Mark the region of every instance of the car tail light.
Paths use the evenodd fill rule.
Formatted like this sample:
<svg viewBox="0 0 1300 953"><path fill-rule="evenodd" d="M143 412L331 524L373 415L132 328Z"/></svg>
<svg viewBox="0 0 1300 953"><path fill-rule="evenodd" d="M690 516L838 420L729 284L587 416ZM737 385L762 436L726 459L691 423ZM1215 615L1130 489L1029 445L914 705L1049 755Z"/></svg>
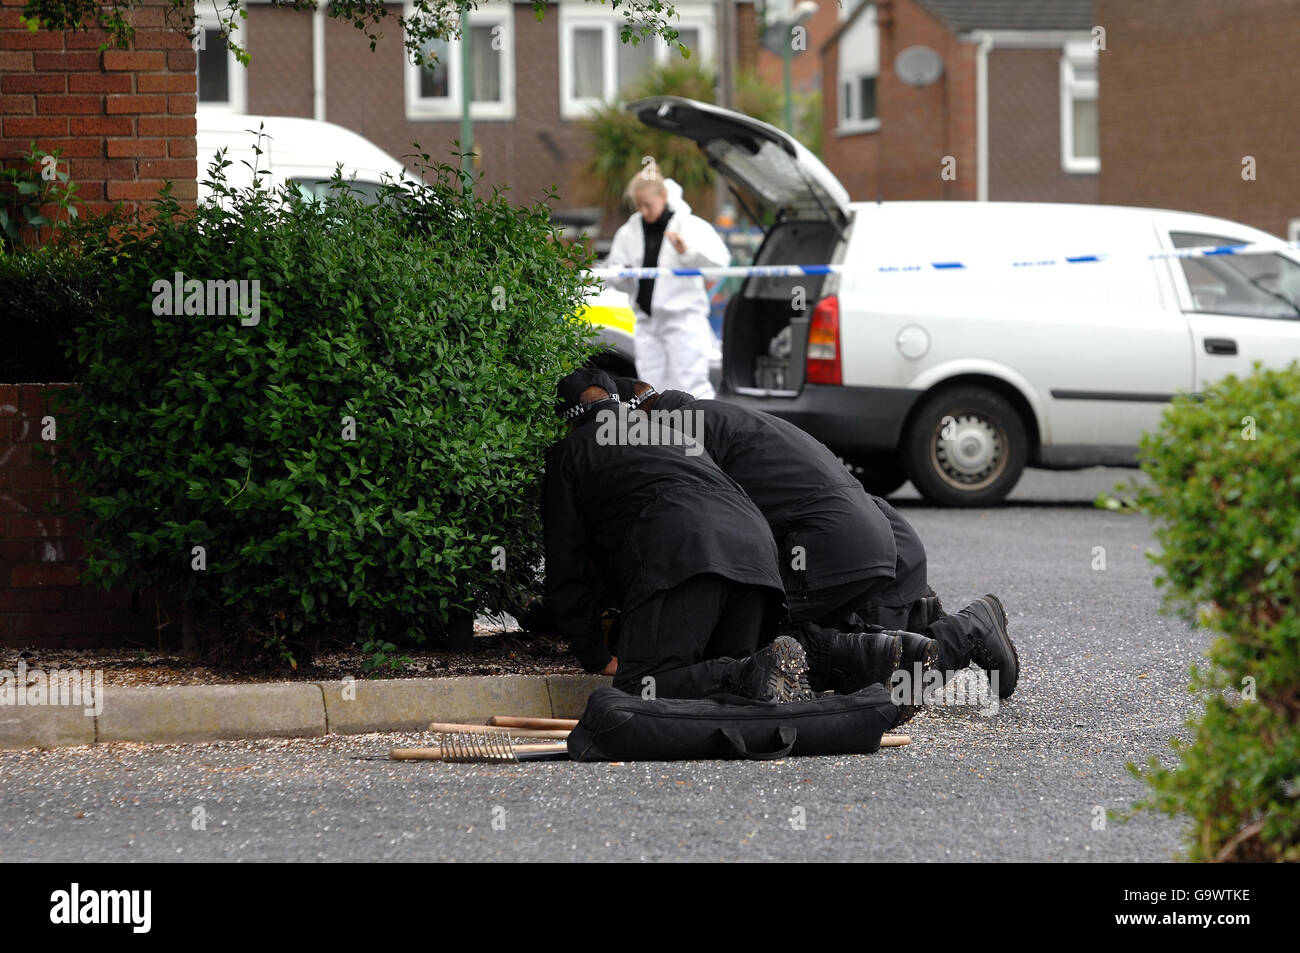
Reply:
<svg viewBox="0 0 1300 953"><path fill-rule="evenodd" d="M817 305L812 316L807 345L806 378L808 383L842 385L840 350L840 330L838 297L833 295L821 300Z"/></svg>

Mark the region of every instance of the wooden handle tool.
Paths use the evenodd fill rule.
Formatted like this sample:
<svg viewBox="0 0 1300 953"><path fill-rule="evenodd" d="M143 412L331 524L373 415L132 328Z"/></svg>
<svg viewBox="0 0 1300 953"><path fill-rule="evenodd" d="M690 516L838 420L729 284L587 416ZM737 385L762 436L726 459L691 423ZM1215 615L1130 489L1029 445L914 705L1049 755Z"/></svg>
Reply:
<svg viewBox="0 0 1300 953"><path fill-rule="evenodd" d="M488 721L488 725L507 728L550 730L563 730L576 728L578 719L510 716L498 715L491 717Z"/></svg>

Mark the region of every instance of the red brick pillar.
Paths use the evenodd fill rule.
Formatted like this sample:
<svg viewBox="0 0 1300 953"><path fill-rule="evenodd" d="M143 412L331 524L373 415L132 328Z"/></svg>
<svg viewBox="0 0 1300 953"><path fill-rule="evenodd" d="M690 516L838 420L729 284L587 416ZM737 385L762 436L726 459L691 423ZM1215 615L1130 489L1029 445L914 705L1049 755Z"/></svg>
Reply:
<svg viewBox="0 0 1300 953"><path fill-rule="evenodd" d="M174 182L173 195L184 202L196 198L196 57L185 34L165 24L163 0L143 0L129 16L137 31L131 49L97 49L107 38L98 28L85 32L30 31L20 20L23 0L0 0L0 163L24 153L32 140L45 151L62 150L61 165L78 185L84 215L103 211L120 201L131 207L154 196L165 180Z"/></svg>
<svg viewBox="0 0 1300 953"><path fill-rule="evenodd" d="M52 451L58 447L59 427L67 425L53 397L68 385L0 384L0 657L8 647L78 648L132 643L153 646L158 644L159 609L153 591L143 592L137 601L128 590L105 591L80 579L86 564L85 526L57 514L59 506L72 505L75 492L55 465ZM176 611L173 601L164 600L163 621Z"/></svg>

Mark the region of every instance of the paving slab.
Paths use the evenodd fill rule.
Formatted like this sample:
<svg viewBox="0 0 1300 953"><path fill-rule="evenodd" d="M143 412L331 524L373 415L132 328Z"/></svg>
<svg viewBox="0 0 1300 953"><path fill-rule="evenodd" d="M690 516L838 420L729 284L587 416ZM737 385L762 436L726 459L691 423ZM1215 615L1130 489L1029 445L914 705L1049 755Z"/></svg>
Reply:
<svg viewBox="0 0 1300 953"><path fill-rule="evenodd" d="M98 719L96 742L130 741L152 743L179 743L254 738L291 737L315 737L326 733L325 705L320 687L310 683L264 683L249 685L153 687L105 687L103 712Z"/></svg>

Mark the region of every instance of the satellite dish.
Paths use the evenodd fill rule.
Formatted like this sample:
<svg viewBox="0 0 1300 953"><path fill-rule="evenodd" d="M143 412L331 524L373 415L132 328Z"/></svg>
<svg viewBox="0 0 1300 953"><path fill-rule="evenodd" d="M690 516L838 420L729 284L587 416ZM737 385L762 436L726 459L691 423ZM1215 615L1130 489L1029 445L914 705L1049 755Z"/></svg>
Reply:
<svg viewBox="0 0 1300 953"><path fill-rule="evenodd" d="M894 61L894 68L897 76L906 84L916 87L925 87L935 82L943 75L944 67L942 56L931 48L923 45L915 45L906 48L899 52Z"/></svg>

